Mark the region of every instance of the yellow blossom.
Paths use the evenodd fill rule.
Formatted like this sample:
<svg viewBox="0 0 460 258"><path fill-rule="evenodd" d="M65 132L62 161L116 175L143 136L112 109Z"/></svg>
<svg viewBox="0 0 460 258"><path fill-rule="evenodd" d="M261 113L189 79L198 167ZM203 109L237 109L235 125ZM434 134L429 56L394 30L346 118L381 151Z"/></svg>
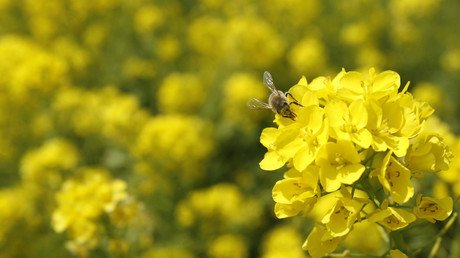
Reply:
<svg viewBox="0 0 460 258"><path fill-rule="evenodd" d="M243 258L248 257L248 247L244 238L238 235L230 234L225 234L227 235L222 235L213 240L208 248L208 253L209 257L216 258Z"/></svg>
<svg viewBox="0 0 460 258"><path fill-rule="evenodd" d="M319 194L318 183L318 168L313 166L312 166L301 172L296 171L286 172L291 176L278 181L273 188L272 192L273 200L276 202L275 207L275 213L278 218L284 218L297 215L300 211L308 212L314 205Z"/></svg>
<svg viewBox="0 0 460 258"><path fill-rule="evenodd" d="M385 253L387 243L385 241L385 237L380 230L380 226L375 223L372 223L367 220L361 220L363 221L356 222L353 226L353 228L347 236L343 243L346 247L353 251L356 251L363 254L368 255L379 255Z"/></svg>
<svg viewBox="0 0 460 258"><path fill-rule="evenodd" d="M163 81L157 93L157 104L160 111L164 113L194 113L203 103L206 98L206 92L203 84L197 75L188 73L181 74L179 73L174 73L167 76Z"/></svg>
<svg viewBox="0 0 460 258"><path fill-rule="evenodd" d="M373 138L372 141L372 146L375 151L385 151L389 149L394 152L396 156L404 156L409 146L409 137L400 136L396 134L401 127L404 119L402 112L398 112L391 103L386 103L382 106L377 100L369 100L367 103L367 107L369 118L367 127L371 133Z"/></svg>
<svg viewBox="0 0 460 258"><path fill-rule="evenodd" d="M331 236L328 230L324 226L320 225L316 225L312 230L303 245L302 248L308 251L310 255L314 258L318 257L322 257L332 252L337 248L339 244L343 239L345 237L335 237Z"/></svg>
<svg viewBox="0 0 460 258"><path fill-rule="evenodd" d="M417 200L416 207L414 207L414 214L419 218L425 219L433 223L437 220L440 221L445 220L452 213L453 205L453 201L451 197L447 197L440 199L418 195Z"/></svg>
<svg viewBox="0 0 460 258"><path fill-rule="evenodd" d="M322 144L326 143L328 137L327 122L323 122L324 111L316 105L311 105L305 107L298 112L297 122L288 126L274 130L270 129L264 130L261 136L261 143L269 150L260 164L262 169L269 170L273 170L279 168L286 162L291 159L295 168L300 171L303 170L314 161Z"/></svg>
<svg viewBox="0 0 460 258"><path fill-rule="evenodd" d="M344 70L334 79L336 83L337 93L340 98L350 102L357 100L373 100L380 101L396 94L400 86L400 75L393 71L385 71L377 74L374 68L370 68L367 76L362 73L353 71L347 72Z"/></svg>
<svg viewBox="0 0 460 258"><path fill-rule="evenodd" d="M164 19L163 14L160 8L154 5L144 5L135 13L134 18L134 26L135 30L139 33L151 33L158 27L163 23Z"/></svg>
<svg viewBox="0 0 460 258"><path fill-rule="evenodd" d="M360 178L365 169L365 167L360 163L361 159L353 143L346 141L338 141L337 143L329 142L321 147L316 158L316 163L320 168L320 180L321 184L327 192L331 192L340 188L341 184L352 184Z"/></svg>
<svg viewBox="0 0 460 258"><path fill-rule="evenodd" d="M245 103L251 98L268 99L267 90L258 78L250 74L244 73L236 73L227 79L224 85L223 94L224 94L221 106L223 110L223 114L224 118L228 123L236 125L244 130L249 130L254 128L255 122L263 118L264 112L252 112L248 113Z"/></svg>
<svg viewBox="0 0 460 258"><path fill-rule="evenodd" d="M53 139L50 139L37 149L29 151L23 158L21 162L21 172L23 179L26 183L46 188L49 187L56 188L61 182L63 176L60 172L68 171L76 166L79 159L79 154L75 146L67 140L62 138L57 138Z"/></svg>
<svg viewBox="0 0 460 258"><path fill-rule="evenodd" d="M353 102L348 106L343 101L332 101L327 104L325 108L326 117L329 119L329 124L331 129L330 136L338 140L345 140L352 141L363 148L367 148L371 145L372 138L370 133L366 127L368 118L367 111L363 101L358 100Z"/></svg>
<svg viewBox="0 0 460 258"><path fill-rule="evenodd" d="M326 58L327 54L326 49L320 39L311 37L300 40L288 53L288 59L291 66L297 71L308 71L314 74L318 73L323 70L326 66L328 61Z"/></svg>
<svg viewBox="0 0 460 258"><path fill-rule="evenodd" d="M435 134L431 134L420 138L417 142L413 143L409 149L407 154L404 159L404 162L411 171L415 177L420 177L426 172L437 172L443 170L448 170L450 161L452 159L453 155L449 148L445 144L440 136Z"/></svg>
<svg viewBox="0 0 460 258"><path fill-rule="evenodd" d="M411 181L411 171L401 164L397 159L392 156L392 152L388 152L383 160L381 167L373 172L373 175L377 175L380 182L384 188L391 196L395 202L400 203L404 203L408 201L414 194L414 189L413 185Z"/></svg>
<svg viewBox="0 0 460 258"><path fill-rule="evenodd" d="M55 231L59 233L67 231L70 239L67 243L67 247L71 252L83 254L96 247L100 238L96 221L105 213L111 214L120 202L126 199L128 195L126 192L126 183L121 180L112 180L104 169L91 169L89 168L82 171L83 179L72 179L65 182L60 191L56 194L57 206L52 215L52 226Z"/></svg>
<svg viewBox="0 0 460 258"><path fill-rule="evenodd" d="M387 228L392 231L400 229L405 227L411 223L416 219L415 215L411 213L399 208L388 207L382 210L378 210L373 213L369 215L367 219L371 222L379 223L381 225Z"/></svg>
<svg viewBox="0 0 460 258"><path fill-rule="evenodd" d="M408 258L408 256L399 250L398 249L397 249L390 250L390 254L389 252L390 258Z"/></svg>
<svg viewBox="0 0 460 258"><path fill-rule="evenodd" d="M264 258L305 258L306 256L305 252L301 249L302 243L302 237L300 233L292 226L287 225L283 225L275 228L271 230L264 236L263 245L262 243L263 249L261 257Z"/></svg>
<svg viewBox="0 0 460 258"><path fill-rule="evenodd" d="M335 204L331 210L325 215L321 221L326 227L331 236L336 237L344 236L349 233L353 226L356 221L360 219L360 213L363 206L363 203L355 199L351 199L349 195L348 197L343 197L336 200Z"/></svg>

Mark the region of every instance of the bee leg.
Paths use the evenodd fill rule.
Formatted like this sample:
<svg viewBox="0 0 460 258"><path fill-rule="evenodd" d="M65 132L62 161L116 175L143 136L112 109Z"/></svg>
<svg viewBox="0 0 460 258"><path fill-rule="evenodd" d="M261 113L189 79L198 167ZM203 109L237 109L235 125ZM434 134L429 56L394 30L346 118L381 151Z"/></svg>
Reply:
<svg viewBox="0 0 460 258"><path fill-rule="evenodd" d="M291 93L287 92L285 94L287 98L288 96L292 98L294 101L293 101L288 104L295 104L301 107L303 107L303 105L302 105L295 99Z"/></svg>

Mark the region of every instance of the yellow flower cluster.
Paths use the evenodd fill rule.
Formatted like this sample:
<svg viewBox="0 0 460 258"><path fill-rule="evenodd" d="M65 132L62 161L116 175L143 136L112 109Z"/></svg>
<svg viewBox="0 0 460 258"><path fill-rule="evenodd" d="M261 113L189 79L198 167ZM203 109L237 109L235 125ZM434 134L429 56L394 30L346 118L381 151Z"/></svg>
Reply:
<svg viewBox="0 0 460 258"><path fill-rule="evenodd" d="M288 91L301 105L291 105L290 109L297 115L295 119L287 118L277 114L275 120L278 128L270 127L263 130L260 141L268 150L260 164L263 170L276 170L287 164L289 169L273 188L273 198L275 202L275 213L278 218L292 217L300 213L306 214L315 209L323 209L322 214L303 246L314 257L319 257L334 251L352 230L355 223L366 221L379 224L391 232L407 226L418 218L430 221L444 220L452 213L453 201L450 197L439 199L420 195L414 205L409 202L415 193L414 180L448 169L452 154L439 134L423 132L423 127L426 120L434 111L427 103L415 100L407 90L408 84L400 91L400 77L396 72L388 71L377 73L374 69L370 69L368 74L353 71L347 72L343 70L332 79L325 77L317 77L309 84L304 77ZM328 205L318 208L314 206L324 198L328 198ZM413 206L413 210L407 210L408 205Z"/></svg>
<svg viewBox="0 0 460 258"><path fill-rule="evenodd" d="M62 188L56 195L57 202L57 206L52 215L52 225L54 230L59 233L67 232L70 239L65 246L73 253L83 256L87 256L89 252L97 247L100 243L108 238L113 237L104 232L104 226L100 221L107 215L112 218L114 224L130 224L131 221L139 218L138 214L137 205L126 205L129 201L130 197L126 191L127 184L124 181L111 179L107 171L102 169L88 168L80 172L82 175L82 179L72 179L63 183ZM120 253L127 252L121 248Z"/></svg>

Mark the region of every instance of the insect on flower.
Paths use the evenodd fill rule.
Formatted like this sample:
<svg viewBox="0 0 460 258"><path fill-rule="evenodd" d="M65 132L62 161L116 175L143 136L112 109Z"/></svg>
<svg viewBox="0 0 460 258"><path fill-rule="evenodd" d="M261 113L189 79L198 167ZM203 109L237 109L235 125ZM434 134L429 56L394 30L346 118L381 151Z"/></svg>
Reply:
<svg viewBox="0 0 460 258"><path fill-rule="evenodd" d="M271 75L268 71L264 71L263 80L264 85L270 89L271 93L268 99L268 104L258 99L254 98L248 101L247 106L252 109L270 109L274 112L282 116L290 119L295 120L296 114L290 109L290 104L294 104L303 107L289 92L284 92L277 90L274 84L273 79ZM290 103L289 101L288 97L292 98L294 100Z"/></svg>

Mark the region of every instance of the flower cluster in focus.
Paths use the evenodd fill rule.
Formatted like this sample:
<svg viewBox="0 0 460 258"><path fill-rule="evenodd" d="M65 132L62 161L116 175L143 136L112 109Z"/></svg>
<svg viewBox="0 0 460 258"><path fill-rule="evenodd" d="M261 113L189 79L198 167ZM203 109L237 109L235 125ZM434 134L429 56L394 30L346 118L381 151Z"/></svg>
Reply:
<svg viewBox="0 0 460 258"><path fill-rule="evenodd" d="M432 222L445 220L451 214L453 207L452 197L435 198L416 191L416 181L448 169L452 154L441 135L424 128L424 124L434 111L427 103L417 100L407 91L409 83L400 89L400 76L394 71L377 72L372 67L368 73L341 70L334 78L318 77L308 83L305 76L288 91L301 105L291 105L291 110L297 114L296 119L285 118L277 114L275 120L278 127L270 127L263 130L260 141L268 149L259 166L265 170L276 170L287 164L289 170L284 173L284 178L276 182L272 192L275 203L275 213L278 218L292 217L301 214L315 214L316 224L302 247L314 257L320 257L334 251L353 229L355 224L365 221L378 224L388 232L405 228L418 219L422 219ZM394 242L388 248L403 248Z"/></svg>

